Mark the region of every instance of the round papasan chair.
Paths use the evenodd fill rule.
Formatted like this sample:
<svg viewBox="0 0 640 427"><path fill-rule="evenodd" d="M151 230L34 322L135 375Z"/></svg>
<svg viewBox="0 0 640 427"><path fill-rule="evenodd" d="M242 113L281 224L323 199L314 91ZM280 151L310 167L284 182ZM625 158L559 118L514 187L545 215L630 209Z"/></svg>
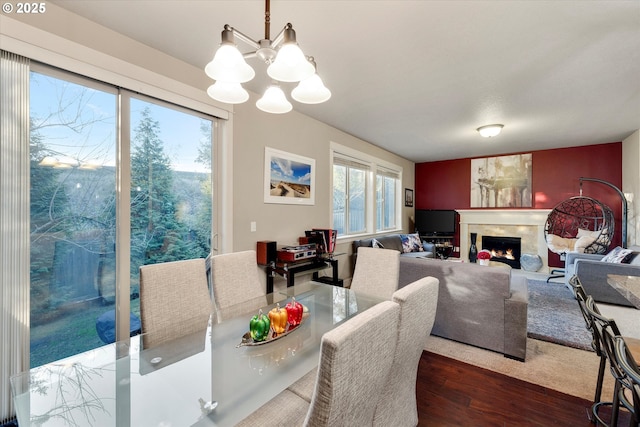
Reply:
<svg viewBox="0 0 640 427"><path fill-rule="evenodd" d="M548 215L544 230L545 238L550 251L563 256L568 252L578 252L592 254L603 254L607 252L614 234L614 216L612 210L606 205L592 198L585 196L574 196L556 205Z"/></svg>

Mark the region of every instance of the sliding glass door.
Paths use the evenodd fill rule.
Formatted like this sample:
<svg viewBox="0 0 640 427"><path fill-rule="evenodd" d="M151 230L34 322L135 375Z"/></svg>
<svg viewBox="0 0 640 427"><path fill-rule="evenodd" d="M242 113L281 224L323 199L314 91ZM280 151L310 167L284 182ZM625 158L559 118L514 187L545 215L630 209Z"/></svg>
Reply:
<svg viewBox="0 0 640 427"><path fill-rule="evenodd" d="M179 107L46 67L36 67L30 77L30 184L31 264L31 368L99 346L115 337L115 305L118 292L127 292L133 321L139 317L138 269L141 265L207 256L210 252L214 211L213 200L212 163L214 118ZM118 187L129 192L130 203L118 202ZM117 249L122 251L125 244L130 257L127 263L119 260ZM130 236L123 237L120 225L130 223ZM131 273L123 275L117 274L119 261Z"/></svg>
<svg viewBox="0 0 640 427"><path fill-rule="evenodd" d="M115 196L117 129L117 90L52 71L47 74L30 72L30 153L31 309L31 367L99 346L103 344L96 332L96 317L109 308L104 306L103 291L113 280L115 269L106 261L113 258L115 247L116 213Z"/></svg>
<svg viewBox="0 0 640 427"><path fill-rule="evenodd" d="M139 315L139 303L137 299L139 287L138 269L142 265L196 258L206 258L211 251L212 221L212 137L213 121L209 118L149 99L132 97L129 102L130 107L131 175L131 259L132 311Z"/></svg>

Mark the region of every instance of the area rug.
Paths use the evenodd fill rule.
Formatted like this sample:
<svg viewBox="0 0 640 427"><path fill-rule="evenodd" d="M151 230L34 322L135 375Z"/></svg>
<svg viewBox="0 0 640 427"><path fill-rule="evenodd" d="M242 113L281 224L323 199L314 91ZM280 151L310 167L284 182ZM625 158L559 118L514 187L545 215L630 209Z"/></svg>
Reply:
<svg viewBox="0 0 640 427"><path fill-rule="evenodd" d="M528 279L528 287L529 297L527 333L528 337L535 339L563 345L584 350L591 350L591 334L586 328L579 306L572 293L564 284L539 280Z"/></svg>

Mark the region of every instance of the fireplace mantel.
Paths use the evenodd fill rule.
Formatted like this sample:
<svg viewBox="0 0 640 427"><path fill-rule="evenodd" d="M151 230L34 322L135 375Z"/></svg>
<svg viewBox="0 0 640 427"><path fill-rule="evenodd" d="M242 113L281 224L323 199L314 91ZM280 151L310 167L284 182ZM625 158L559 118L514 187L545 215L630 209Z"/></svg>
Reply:
<svg viewBox="0 0 640 427"><path fill-rule="evenodd" d="M544 228L546 220L551 209L471 209L469 210L457 210L460 216L460 250L461 258L467 261L470 244L470 233L474 232L478 234L477 246L480 250L481 235L490 235L520 237L522 241L522 253L531 253L539 255L542 261L543 265L539 272L548 272L548 252L544 234Z"/></svg>

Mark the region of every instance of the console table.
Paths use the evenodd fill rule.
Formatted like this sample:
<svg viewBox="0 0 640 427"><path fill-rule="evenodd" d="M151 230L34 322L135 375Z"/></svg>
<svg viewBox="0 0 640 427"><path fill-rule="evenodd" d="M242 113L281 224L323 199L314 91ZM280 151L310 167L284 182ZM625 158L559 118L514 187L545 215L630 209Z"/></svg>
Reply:
<svg viewBox="0 0 640 427"><path fill-rule="evenodd" d="M343 280L338 278L338 260L336 257L344 254L334 254L330 256L320 256L307 260L295 262L284 262L278 261L267 264L266 271L267 278L266 283L266 288L267 294L273 293L274 279L276 274L286 279L288 288L295 285L295 274L313 272L313 280L319 282L336 286L343 287ZM324 277L319 276L318 272L330 267L332 268L332 275Z"/></svg>

